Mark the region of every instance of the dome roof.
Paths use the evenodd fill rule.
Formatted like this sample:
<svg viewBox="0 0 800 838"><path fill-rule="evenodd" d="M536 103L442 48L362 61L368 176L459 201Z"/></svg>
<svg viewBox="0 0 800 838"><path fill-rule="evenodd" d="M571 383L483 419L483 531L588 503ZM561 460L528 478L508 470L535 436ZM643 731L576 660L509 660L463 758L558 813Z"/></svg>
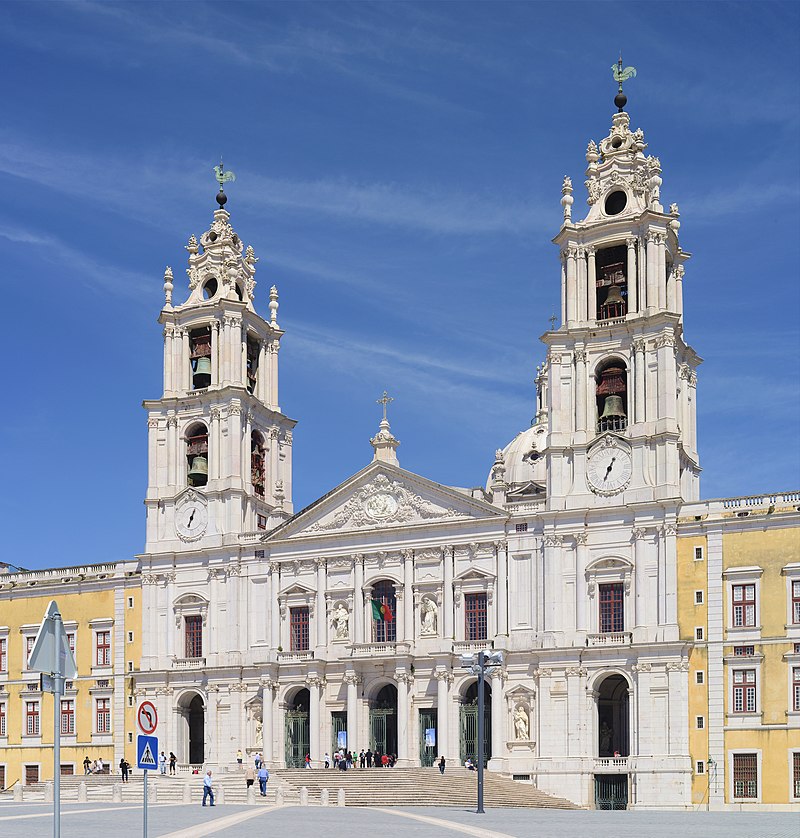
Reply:
<svg viewBox="0 0 800 838"><path fill-rule="evenodd" d="M547 424L539 423L519 432L503 450L505 469L505 481L510 489L532 483L536 483L542 487L546 485L546 460L541 455L545 447L547 435ZM491 473L487 481L487 492L491 485Z"/></svg>

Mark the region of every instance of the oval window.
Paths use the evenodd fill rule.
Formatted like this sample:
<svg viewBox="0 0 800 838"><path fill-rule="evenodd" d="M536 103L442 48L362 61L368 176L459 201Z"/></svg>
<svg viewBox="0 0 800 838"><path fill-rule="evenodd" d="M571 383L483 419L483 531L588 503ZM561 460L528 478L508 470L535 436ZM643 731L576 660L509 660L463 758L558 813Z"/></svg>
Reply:
<svg viewBox="0 0 800 838"><path fill-rule="evenodd" d="M625 209L627 202L627 196L625 192L620 190L616 190L608 195L605 202L605 213L608 215L615 215L620 213Z"/></svg>

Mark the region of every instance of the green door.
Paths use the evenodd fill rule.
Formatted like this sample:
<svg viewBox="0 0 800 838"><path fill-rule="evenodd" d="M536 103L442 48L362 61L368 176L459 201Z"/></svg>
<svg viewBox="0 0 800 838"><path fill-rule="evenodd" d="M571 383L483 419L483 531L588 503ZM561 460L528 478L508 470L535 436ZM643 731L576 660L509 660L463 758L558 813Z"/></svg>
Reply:
<svg viewBox="0 0 800 838"><path fill-rule="evenodd" d="M419 714L419 751L420 765L423 767L430 767L433 765L437 755L438 738L437 719L437 709L434 708L430 709L420 709ZM432 744L427 744L429 737L426 737L426 732L433 730L433 735Z"/></svg>
<svg viewBox="0 0 800 838"><path fill-rule="evenodd" d="M477 765L478 749L477 745L478 739L477 731L478 725L478 711L477 704L463 704L460 708L460 759L462 766L467 758L471 758ZM491 757L491 715L489 706L484 708L484 766Z"/></svg>
<svg viewBox="0 0 800 838"><path fill-rule="evenodd" d="M285 713L285 760L287 768L299 768L304 766L304 759L309 750L309 723L308 712L292 710Z"/></svg>
<svg viewBox="0 0 800 838"><path fill-rule="evenodd" d="M628 795L628 775L595 775L595 805L597 809L623 810L627 809Z"/></svg>
<svg viewBox="0 0 800 838"><path fill-rule="evenodd" d="M391 754L396 753L397 743L397 724L396 713L393 708L370 709L370 748L382 754Z"/></svg>
<svg viewBox="0 0 800 838"><path fill-rule="evenodd" d="M347 731L347 713L343 711L341 712L331 712L331 723L332 739L331 746L332 748L331 753L335 752L339 749L338 740L338 735L340 731ZM346 746L346 750L353 750L353 745L348 735Z"/></svg>

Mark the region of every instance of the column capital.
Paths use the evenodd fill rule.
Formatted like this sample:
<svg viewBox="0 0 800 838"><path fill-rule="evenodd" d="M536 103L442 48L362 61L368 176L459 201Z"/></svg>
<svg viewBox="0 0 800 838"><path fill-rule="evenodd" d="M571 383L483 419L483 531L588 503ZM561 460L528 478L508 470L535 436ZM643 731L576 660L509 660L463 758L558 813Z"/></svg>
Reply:
<svg viewBox="0 0 800 838"><path fill-rule="evenodd" d="M638 239L632 236L626 238L626 245L628 249L634 249L638 243Z"/></svg>
<svg viewBox="0 0 800 838"><path fill-rule="evenodd" d="M577 546L584 546L588 544L588 531L584 530L575 534L574 536Z"/></svg>
<svg viewBox="0 0 800 838"><path fill-rule="evenodd" d="M414 677L411 673L403 671L394 673L394 678L398 683L409 684L413 683Z"/></svg>
<svg viewBox="0 0 800 838"><path fill-rule="evenodd" d="M563 542L563 536L559 534L553 534L544 536L544 547L558 547L562 546Z"/></svg>
<svg viewBox="0 0 800 838"><path fill-rule="evenodd" d="M633 539L637 541L642 540L646 538L648 534L648 527L635 527L631 530Z"/></svg>

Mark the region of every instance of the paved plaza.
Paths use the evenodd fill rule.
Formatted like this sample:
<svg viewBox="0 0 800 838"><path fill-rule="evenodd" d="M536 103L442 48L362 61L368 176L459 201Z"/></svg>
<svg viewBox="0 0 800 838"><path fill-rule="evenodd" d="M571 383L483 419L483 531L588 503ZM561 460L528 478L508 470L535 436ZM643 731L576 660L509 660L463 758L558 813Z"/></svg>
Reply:
<svg viewBox="0 0 800 838"><path fill-rule="evenodd" d="M151 805L149 838L229 838L254 834L289 835L293 838L319 838L320 834L334 836L379 834L393 838L426 838L465 835L475 838L537 838L544 836L562 838L585 838L592 835L613 835L617 838L675 838L679 835L709 838L799 838L800 818L792 813L625 812L512 809L488 810L484 816L459 808L357 808L223 805L204 809L198 805ZM64 804L62 811L62 838L84 838L89 835L135 838L142 836L142 811L137 805L101 804ZM0 803L0 835L4 838L27 838L52 834L52 807L49 803Z"/></svg>

